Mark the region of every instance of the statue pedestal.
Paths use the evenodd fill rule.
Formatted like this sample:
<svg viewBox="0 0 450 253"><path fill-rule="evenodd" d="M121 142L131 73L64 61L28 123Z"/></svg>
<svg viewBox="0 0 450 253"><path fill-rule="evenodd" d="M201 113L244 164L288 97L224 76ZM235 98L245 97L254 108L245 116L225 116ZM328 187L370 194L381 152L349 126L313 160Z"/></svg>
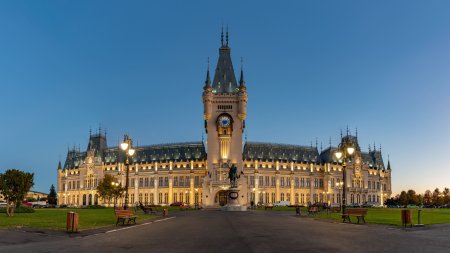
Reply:
<svg viewBox="0 0 450 253"><path fill-rule="evenodd" d="M228 200L226 205L221 208L222 211L247 211L247 207L239 204L239 190L235 187L231 187L228 192Z"/></svg>

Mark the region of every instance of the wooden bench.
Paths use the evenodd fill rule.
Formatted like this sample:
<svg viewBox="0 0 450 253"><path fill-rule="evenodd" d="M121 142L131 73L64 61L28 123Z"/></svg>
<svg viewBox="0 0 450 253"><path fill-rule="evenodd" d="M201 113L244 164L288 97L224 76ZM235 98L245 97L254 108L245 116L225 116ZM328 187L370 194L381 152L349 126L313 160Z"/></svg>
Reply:
<svg viewBox="0 0 450 253"><path fill-rule="evenodd" d="M350 216L356 216L358 221L358 225L362 220L365 224L365 215L367 215L367 209L359 208L350 208L345 210L345 213L342 214L343 221L344 223L347 219L349 223L351 223Z"/></svg>
<svg viewBox="0 0 450 253"><path fill-rule="evenodd" d="M312 206L308 208L308 214L315 214L319 213L319 207L315 206Z"/></svg>
<svg viewBox="0 0 450 253"><path fill-rule="evenodd" d="M116 209L115 212L115 216L117 217L116 226L121 220L123 226L125 223L126 220L128 225L132 220L136 225L136 221L137 215L136 217L132 211L133 210L124 210Z"/></svg>
<svg viewBox="0 0 450 253"><path fill-rule="evenodd" d="M151 206L145 206L140 202L139 201L139 205L142 210L145 214L150 214L148 213L154 214L155 212Z"/></svg>
<svg viewBox="0 0 450 253"><path fill-rule="evenodd" d="M274 206L273 205L269 205L264 207L266 211L268 209L272 210Z"/></svg>

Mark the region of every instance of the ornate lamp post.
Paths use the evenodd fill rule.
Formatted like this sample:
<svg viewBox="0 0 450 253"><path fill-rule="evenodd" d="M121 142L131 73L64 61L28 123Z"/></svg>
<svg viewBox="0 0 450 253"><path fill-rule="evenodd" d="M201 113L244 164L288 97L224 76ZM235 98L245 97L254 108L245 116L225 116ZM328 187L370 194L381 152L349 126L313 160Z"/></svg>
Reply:
<svg viewBox="0 0 450 253"><path fill-rule="evenodd" d="M135 153L135 149L133 149L132 144L132 140L128 135L124 135L124 139L122 143L120 144L120 148L125 152L126 156L125 164L126 166L126 173L125 192L125 198L124 209L126 210L128 207L128 197L129 177L129 157L132 157Z"/></svg>
<svg viewBox="0 0 450 253"><path fill-rule="evenodd" d="M343 181L343 188L342 209L342 213L345 213L346 203L346 187L347 189L346 182L346 171L347 161L353 154L355 150L355 146L353 142L348 139L344 141L344 139L343 138L340 144L339 143L338 149L335 153L336 158L339 160L342 158Z"/></svg>
<svg viewBox="0 0 450 253"><path fill-rule="evenodd" d="M343 181L339 181L341 182L337 182L336 184L338 188L339 194L338 196L339 200L339 206L341 211L342 209L342 199L341 190L343 186Z"/></svg>

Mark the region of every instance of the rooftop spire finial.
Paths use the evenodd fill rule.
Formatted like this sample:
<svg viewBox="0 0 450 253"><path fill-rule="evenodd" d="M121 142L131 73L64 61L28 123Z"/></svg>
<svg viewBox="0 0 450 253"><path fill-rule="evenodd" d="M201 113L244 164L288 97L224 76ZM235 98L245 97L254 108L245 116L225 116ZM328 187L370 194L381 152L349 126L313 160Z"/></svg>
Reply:
<svg viewBox="0 0 450 253"><path fill-rule="evenodd" d="M245 82L243 70L243 59L241 56L241 70L239 83L241 88L245 86Z"/></svg>
<svg viewBox="0 0 450 253"><path fill-rule="evenodd" d="M316 149L318 146L318 138L316 136Z"/></svg>
<svg viewBox="0 0 450 253"><path fill-rule="evenodd" d="M223 48L224 44L224 35L223 28L223 24L222 24L221 39L221 45Z"/></svg>
<svg viewBox="0 0 450 253"><path fill-rule="evenodd" d="M226 32L226 47L228 47L229 41L228 27L228 23L227 25Z"/></svg>
<svg viewBox="0 0 450 253"><path fill-rule="evenodd" d="M347 124L346 133L347 137L349 134L349 129Z"/></svg>
<svg viewBox="0 0 450 253"><path fill-rule="evenodd" d="M368 148L370 154L371 151L371 145L369 143Z"/></svg>
<svg viewBox="0 0 450 253"><path fill-rule="evenodd" d="M90 126L89 131L89 136L90 138L92 134L92 130Z"/></svg>
<svg viewBox="0 0 450 253"><path fill-rule="evenodd" d="M329 138L329 145L331 151L332 142L331 139L331 135Z"/></svg>
<svg viewBox="0 0 450 253"><path fill-rule="evenodd" d="M342 128L340 132L341 138L342 141L343 135Z"/></svg>
<svg viewBox="0 0 450 253"><path fill-rule="evenodd" d="M356 126L356 138L358 138L358 128Z"/></svg>
<svg viewBox="0 0 450 253"><path fill-rule="evenodd" d="M210 60L208 56L207 63L208 61L207 71L205 83L204 89L206 90L206 89L211 87L210 71Z"/></svg>

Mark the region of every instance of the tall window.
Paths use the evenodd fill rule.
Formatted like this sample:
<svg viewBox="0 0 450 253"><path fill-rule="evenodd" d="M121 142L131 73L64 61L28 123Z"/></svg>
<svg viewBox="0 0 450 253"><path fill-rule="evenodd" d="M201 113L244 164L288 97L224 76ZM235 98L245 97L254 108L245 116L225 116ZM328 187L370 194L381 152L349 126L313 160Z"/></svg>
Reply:
<svg viewBox="0 0 450 253"><path fill-rule="evenodd" d="M309 178L307 178L306 183L306 187L310 188L309 187L311 186L311 179Z"/></svg>
<svg viewBox="0 0 450 253"><path fill-rule="evenodd" d="M178 187L178 178L176 175L173 179L173 185L174 187Z"/></svg>
<svg viewBox="0 0 450 253"><path fill-rule="evenodd" d="M281 193L280 198L281 201L284 201L284 193Z"/></svg>
<svg viewBox="0 0 450 253"><path fill-rule="evenodd" d="M300 178L296 177L294 183L294 187L298 188L299 186L299 179Z"/></svg>
<svg viewBox="0 0 450 253"><path fill-rule="evenodd" d="M269 176L265 176L265 186L269 186L270 184L270 177Z"/></svg>
<svg viewBox="0 0 450 253"><path fill-rule="evenodd" d="M300 180L300 185L301 187L305 187L305 180L306 179L302 178Z"/></svg>
<svg viewBox="0 0 450 253"><path fill-rule="evenodd" d="M261 176L259 178L259 184L260 186L264 186L264 178L265 177Z"/></svg>
<svg viewBox="0 0 450 253"><path fill-rule="evenodd" d="M280 180L280 187L284 187L284 177L281 177Z"/></svg>
<svg viewBox="0 0 450 253"><path fill-rule="evenodd" d="M276 186L276 177L271 177L271 186Z"/></svg>

